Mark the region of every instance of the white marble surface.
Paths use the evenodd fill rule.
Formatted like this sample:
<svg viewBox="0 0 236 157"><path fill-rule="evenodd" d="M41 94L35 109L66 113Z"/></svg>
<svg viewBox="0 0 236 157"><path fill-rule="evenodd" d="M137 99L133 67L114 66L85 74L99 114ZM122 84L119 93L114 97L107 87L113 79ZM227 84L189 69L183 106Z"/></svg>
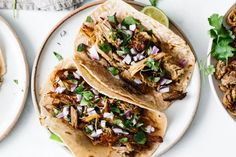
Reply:
<svg viewBox="0 0 236 157"><path fill-rule="evenodd" d="M236 124L227 114L223 109L221 104L217 104L213 96L210 91L208 80L203 81L201 98L198 111L192 124L182 139L169 151L161 156L166 157L185 157L212 156L219 157L224 156L231 157L235 155ZM208 28L207 18L213 13L218 13L223 14L236 0L180 0L159 0L159 7L165 11L167 15L177 23L186 34L193 46L199 59L205 59L207 55L207 50L209 38L207 32ZM53 141L49 140L49 136L45 130L40 126L36 112L34 110L30 93L26 104L25 109L13 130L7 138L0 143L0 157L70 157L72 157L68 152ZM24 46L29 63L31 69L35 57L39 50L42 43L49 32L58 21L65 16L69 12L43 12L21 11L20 10L18 18L13 18L13 14L11 10L0 10L0 15L6 18L15 29L21 40ZM148 0L138 0L148 4Z"/></svg>

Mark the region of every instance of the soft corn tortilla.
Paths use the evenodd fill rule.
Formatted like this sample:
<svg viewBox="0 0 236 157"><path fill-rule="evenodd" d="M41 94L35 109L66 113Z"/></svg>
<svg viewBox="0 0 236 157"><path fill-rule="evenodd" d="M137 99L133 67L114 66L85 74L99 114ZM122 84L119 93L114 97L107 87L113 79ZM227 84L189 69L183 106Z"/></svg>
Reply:
<svg viewBox="0 0 236 157"><path fill-rule="evenodd" d="M53 89L53 83L55 80L55 75L58 70L70 68L76 68L72 61L68 59L62 61L56 66L54 70L50 75L48 80L45 86L44 91L39 104L40 105L41 113L40 120L42 125L46 126L48 129L60 137L65 145L68 147L75 157L119 157L123 156L111 147L108 147L100 145L93 145L86 135L81 131L75 129L69 125L65 123L60 119L54 118L45 108L52 108L52 99L46 94ZM150 124L155 127L160 128L154 133L157 135L163 137L165 133L167 125L167 120L165 114L160 112L145 110L146 111L145 115L150 118ZM135 155L135 157L144 157L151 156L158 147L160 143L156 143L151 147L144 150L138 154ZM92 78L93 85L98 83L98 85L93 87L99 91L101 90L108 90L105 88L96 81L96 79ZM84 72L83 70L80 72Z"/></svg>
<svg viewBox="0 0 236 157"><path fill-rule="evenodd" d="M185 92L192 75L193 70L195 62L195 58L190 48L184 40L169 29L163 25L156 21L150 17L145 15L129 5L124 2L120 0L109 0L102 4L90 15L94 21L93 24L101 20L100 16L101 17L105 17L116 14L116 18L123 19L128 16L131 16L138 20L148 29L152 30L154 35L160 40L162 49L166 52L170 52L173 57L181 58L187 61L187 66L185 67L184 74L182 75L180 80L177 84L176 89L181 89ZM173 101L164 101L163 98L162 93L155 91L140 94L134 90L126 90L130 85L123 81L119 81L113 77L111 75L103 66L93 60L84 52L77 52L77 46L82 43L90 47L94 46L96 39L93 34L86 34L81 30L80 30L75 41L74 60L78 69L83 69L87 71L87 73L82 73L85 79L92 77L102 84L105 88L109 88L109 90L118 95L131 100L135 104L145 108L162 111L168 108ZM133 67L129 70L136 69L140 69L140 67ZM102 90L105 94L107 90ZM93 85L93 82L87 81ZM121 86L118 85L121 84Z"/></svg>
<svg viewBox="0 0 236 157"><path fill-rule="evenodd" d="M1 48L0 51L0 86L3 80L3 78L2 78L6 71L5 67L5 63L2 52L1 53Z"/></svg>

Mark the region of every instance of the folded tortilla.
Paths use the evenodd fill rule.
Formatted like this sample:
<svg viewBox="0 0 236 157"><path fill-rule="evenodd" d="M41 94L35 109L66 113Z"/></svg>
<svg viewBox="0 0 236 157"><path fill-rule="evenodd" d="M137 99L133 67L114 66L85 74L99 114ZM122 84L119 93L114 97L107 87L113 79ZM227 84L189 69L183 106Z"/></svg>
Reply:
<svg viewBox="0 0 236 157"><path fill-rule="evenodd" d="M186 89L191 78L195 62L195 58L190 48L184 40L166 27L150 17L145 15L126 3L120 0L108 0L97 8L86 20L82 25L75 41L74 60L78 69L85 72L81 74L91 85L95 85L95 82L99 82L105 89L100 91L106 94L113 93L124 101L129 100L133 103L147 109L163 111L168 108L171 103L175 100L184 98L186 95ZM130 37L132 39L126 39Z"/></svg>
<svg viewBox="0 0 236 157"><path fill-rule="evenodd" d="M73 91L77 90L78 84L75 79L75 76L70 76L69 71L75 71L77 70L72 60L67 59L62 61L56 66L54 70L50 75L48 80L46 84L39 104L41 112L40 120L42 125L46 126L49 130L60 137L63 142L70 150L74 156L79 157L110 157L131 156L140 157L149 156L154 153L154 152L162 141L153 140L158 137L162 139L165 133L167 125L167 120L165 114L157 111L151 111L137 107L133 107L138 109L143 112L143 116L139 118L146 118L148 120L144 123L147 123L153 127L149 127L149 132L152 139L148 138L146 145L143 149L139 149L135 150L129 154L125 153L127 148L121 145L115 146L107 146L103 144L98 143L89 139L93 138L85 134L83 130L79 129L81 120L85 118L81 118L82 112L78 109L82 107L81 102L85 96L83 95L82 99L80 98L80 102L74 103L69 104L69 106L65 106L62 109L61 102L62 104L66 101L70 100L73 102L72 98L73 93L71 93L70 88L64 83L70 81L77 84L77 87ZM82 76L76 77L82 82L84 87L92 90L96 89L95 93L98 95L103 95L99 92L102 91L108 90L94 78L89 78L84 82ZM112 98L118 96L109 91L103 93L110 93L105 100L111 100L115 102L120 99L114 99ZM71 110L68 113L70 118L66 117L61 117L60 114L64 113L64 108L66 107ZM86 81L91 79L93 85L97 85L91 87ZM71 112L76 112L76 115L79 115L80 118L73 116ZM118 137L123 135L122 132L115 135ZM64 96L60 98L60 94L63 94ZM83 74L83 70L78 72ZM61 73L61 78L57 76ZM85 117L86 120L91 118ZM64 75L68 75L66 79ZM123 140L127 140L126 138L122 138ZM76 119L77 123L74 122ZM127 106L128 108L131 104ZM136 128L133 126L134 130Z"/></svg>
<svg viewBox="0 0 236 157"><path fill-rule="evenodd" d="M3 75L4 75L6 71L5 67L5 63L2 52L1 53L1 48L0 51L0 86L3 80Z"/></svg>

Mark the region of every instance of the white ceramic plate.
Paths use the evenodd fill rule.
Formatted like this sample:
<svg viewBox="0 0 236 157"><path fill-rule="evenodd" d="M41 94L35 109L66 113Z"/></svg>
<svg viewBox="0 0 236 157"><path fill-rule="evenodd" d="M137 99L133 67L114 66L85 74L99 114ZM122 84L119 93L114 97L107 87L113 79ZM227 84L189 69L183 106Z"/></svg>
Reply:
<svg viewBox="0 0 236 157"><path fill-rule="evenodd" d="M40 98L40 92L48 76L58 62L58 61L53 54L54 51L59 52L64 58L68 57L72 57L73 51L73 46L74 40L79 29L81 25L84 20L94 9L100 2L95 2L84 6L80 9L76 10L64 18L52 31L47 38L38 56L35 61L33 68L32 79L32 95L36 110L40 112L38 106L38 102ZM169 123L166 135L164 141L155 153L155 156L162 154L171 148L184 134L187 129L190 125L197 109L199 99L200 91L200 75L198 65L196 64L191 82L187 90L188 94L186 98L180 101L176 101L166 112L168 119L168 123ZM136 2L130 2L135 8L140 8L144 5ZM178 33L182 32L171 22L171 28ZM65 36L61 37L60 35L63 31L67 32Z"/></svg>
<svg viewBox="0 0 236 157"><path fill-rule="evenodd" d="M29 80L28 66L21 43L20 43L18 38L7 22L0 16L0 47L4 56L6 64L6 68L7 72L4 76L4 80L2 85L0 88L0 142L10 131L14 125L17 121L23 109L28 92ZM18 84L13 81L18 80Z"/></svg>

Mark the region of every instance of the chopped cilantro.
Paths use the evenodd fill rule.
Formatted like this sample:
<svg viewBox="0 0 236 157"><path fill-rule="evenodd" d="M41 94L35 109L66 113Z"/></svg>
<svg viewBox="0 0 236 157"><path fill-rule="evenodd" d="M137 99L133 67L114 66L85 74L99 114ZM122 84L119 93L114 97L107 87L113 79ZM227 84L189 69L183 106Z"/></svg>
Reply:
<svg viewBox="0 0 236 157"><path fill-rule="evenodd" d="M138 128L144 125L143 123L137 123L136 126L136 128Z"/></svg>
<svg viewBox="0 0 236 157"><path fill-rule="evenodd" d="M18 86L19 81L15 79L16 80L13 80L15 84L17 84Z"/></svg>
<svg viewBox="0 0 236 157"><path fill-rule="evenodd" d="M83 94L83 98L88 101L89 101L94 98L94 94L90 91L84 91Z"/></svg>
<svg viewBox="0 0 236 157"><path fill-rule="evenodd" d="M52 53L56 56L55 57L60 61L61 60L63 60L63 58L59 53L55 52Z"/></svg>
<svg viewBox="0 0 236 157"><path fill-rule="evenodd" d="M104 43L106 42L99 44L99 48L104 52L107 53L112 50L112 48L110 44L108 43Z"/></svg>
<svg viewBox="0 0 236 157"><path fill-rule="evenodd" d="M148 68L149 67L151 70L156 71L160 70L160 62L157 61L153 59L150 59L143 64L146 64Z"/></svg>
<svg viewBox="0 0 236 157"><path fill-rule="evenodd" d="M213 65L208 65L207 67L206 63L205 63L202 61L201 60L199 64L200 66L200 70L204 76L212 75L215 71L215 69Z"/></svg>
<svg viewBox="0 0 236 157"><path fill-rule="evenodd" d="M124 26L126 26L126 27L133 24L139 24L139 22L131 16L127 16L122 22L121 24Z"/></svg>
<svg viewBox="0 0 236 157"><path fill-rule="evenodd" d="M124 137L118 140L120 141L118 142L123 143L127 143L128 142L128 138L126 137Z"/></svg>
<svg viewBox="0 0 236 157"><path fill-rule="evenodd" d="M146 143L147 139L145 133L143 131L139 131L138 133L134 135L134 141L138 144L142 144L142 145Z"/></svg>
<svg viewBox="0 0 236 157"><path fill-rule="evenodd" d="M73 91L77 94L81 94L84 90L84 88L83 84L81 84Z"/></svg>
<svg viewBox="0 0 236 157"><path fill-rule="evenodd" d="M157 0L149 0L149 1L152 6L156 7L157 3Z"/></svg>
<svg viewBox="0 0 236 157"><path fill-rule="evenodd" d="M50 139L58 142L63 143L63 142L60 138L60 137L53 133L50 135Z"/></svg>
<svg viewBox="0 0 236 157"><path fill-rule="evenodd" d="M78 45L77 50L79 52L81 52L85 50L86 46L86 45L82 43Z"/></svg>
<svg viewBox="0 0 236 157"><path fill-rule="evenodd" d="M118 24L118 23L117 19L115 15L111 15L113 16L108 16L108 21L113 24Z"/></svg>
<svg viewBox="0 0 236 157"><path fill-rule="evenodd" d="M119 74L119 70L115 67L108 67L108 71L111 72L112 75L115 76Z"/></svg>
<svg viewBox="0 0 236 157"><path fill-rule="evenodd" d="M91 23L93 23L94 22L91 16L87 16L86 21L86 22Z"/></svg>
<svg viewBox="0 0 236 157"><path fill-rule="evenodd" d="M86 134L91 134L92 132L93 131L89 128L87 127L86 126L84 130Z"/></svg>
<svg viewBox="0 0 236 157"><path fill-rule="evenodd" d="M116 106L112 106L111 109L111 110L113 113L117 113L120 114L121 113L120 109Z"/></svg>
<svg viewBox="0 0 236 157"><path fill-rule="evenodd" d="M115 121L114 119L114 124L122 128L124 128L124 125L122 121L123 120L117 119Z"/></svg>

